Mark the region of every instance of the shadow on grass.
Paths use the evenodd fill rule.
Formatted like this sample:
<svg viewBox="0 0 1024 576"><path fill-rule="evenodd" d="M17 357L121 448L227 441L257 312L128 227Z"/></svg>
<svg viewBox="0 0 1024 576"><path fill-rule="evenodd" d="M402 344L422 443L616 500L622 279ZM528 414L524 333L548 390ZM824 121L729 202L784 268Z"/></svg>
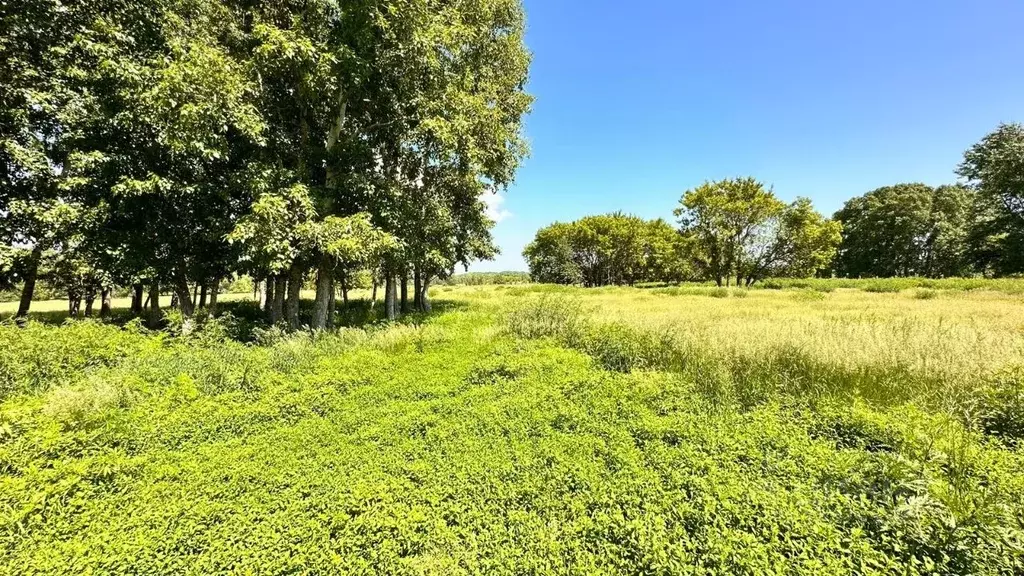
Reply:
<svg viewBox="0 0 1024 576"><path fill-rule="evenodd" d="M260 305L253 301L230 301L219 303L213 317L226 328L225 332L231 339L243 342L254 342L261 331L273 329ZM364 328L386 322L384 305L382 301L373 302L368 299L352 299L346 304L338 302L333 324L337 328ZM146 312L140 318L125 308L114 308L108 317L100 319L96 314L90 317L80 316L71 319L66 311L30 312L27 318L31 321L53 326L75 321L90 320L123 327L137 318L146 319ZM443 313L469 308L466 302L451 300L434 300L431 313L405 312L396 321L400 323L417 325L432 317ZM314 300L301 300L298 320L301 326L308 327L311 322L314 304ZM164 307L160 328L174 332L177 309ZM0 322L14 322L12 313L0 315ZM200 310L199 317L205 313Z"/></svg>

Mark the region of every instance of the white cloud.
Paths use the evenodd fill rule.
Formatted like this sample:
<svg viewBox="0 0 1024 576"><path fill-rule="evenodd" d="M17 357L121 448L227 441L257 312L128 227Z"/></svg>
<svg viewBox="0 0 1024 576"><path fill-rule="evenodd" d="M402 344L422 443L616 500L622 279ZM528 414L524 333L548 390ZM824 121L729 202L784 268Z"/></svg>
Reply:
<svg viewBox="0 0 1024 576"><path fill-rule="evenodd" d="M481 194L480 199L484 202L486 215L496 223L499 223L513 216L513 214L502 207L506 199L501 193L485 191Z"/></svg>

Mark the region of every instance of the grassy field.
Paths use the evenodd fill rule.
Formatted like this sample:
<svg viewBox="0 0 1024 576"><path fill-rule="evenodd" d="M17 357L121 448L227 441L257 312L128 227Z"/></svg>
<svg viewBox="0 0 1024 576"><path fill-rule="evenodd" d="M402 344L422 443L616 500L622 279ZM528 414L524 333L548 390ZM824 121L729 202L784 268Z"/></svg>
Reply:
<svg viewBox="0 0 1024 576"><path fill-rule="evenodd" d="M576 289L547 286L441 286L433 291L437 312L386 326L363 301L341 316L350 327L331 334L287 334L260 325L251 302L227 302L224 316L190 336L96 323L0 325L0 574L1021 574L1024 567L1024 299L1013 289L910 288L906 290L800 289L738 291L704 287Z"/></svg>

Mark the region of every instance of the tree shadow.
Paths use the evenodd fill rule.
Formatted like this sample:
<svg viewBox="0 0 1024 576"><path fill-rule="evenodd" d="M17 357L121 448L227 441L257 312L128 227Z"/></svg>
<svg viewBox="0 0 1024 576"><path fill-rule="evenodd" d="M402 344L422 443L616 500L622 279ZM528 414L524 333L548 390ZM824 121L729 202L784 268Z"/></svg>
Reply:
<svg viewBox="0 0 1024 576"><path fill-rule="evenodd" d="M223 333L230 339L245 343L260 341L260 332L276 329L270 323L261 305L257 302L249 300L219 302L215 313L209 314L203 309L197 313L199 327L216 324L223 328ZM346 303L338 302L333 323L334 328L359 329L387 323L385 307L382 301L374 302L368 299L353 299ZM77 321L91 321L123 327L131 322L138 320L145 324L146 315L138 316L126 308L114 308L107 317L101 319L98 315L70 317L66 310L29 312L28 321L54 326ZM396 323L418 325L440 314L466 309L470 306L464 301L439 299L432 302L432 311L428 313L408 311L396 318ZM180 324L176 319L177 309L164 307L160 329L174 333ZM305 330L312 322L314 300L300 300L299 323ZM25 322L13 318L13 313L0 314L0 322Z"/></svg>

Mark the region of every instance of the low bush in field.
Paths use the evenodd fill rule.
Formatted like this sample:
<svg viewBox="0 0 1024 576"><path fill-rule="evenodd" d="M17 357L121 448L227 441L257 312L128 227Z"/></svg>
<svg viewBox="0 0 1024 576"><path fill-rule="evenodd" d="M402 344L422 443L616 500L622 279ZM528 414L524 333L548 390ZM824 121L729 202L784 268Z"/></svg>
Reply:
<svg viewBox="0 0 1024 576"><path fill-rule="evenodd" d="M36 392L77 380L83 372L92 368L114 364L125 357L137 354L145 348L159 345L159 339L140 338L138 322L126 330L119 327L94 321L70 321L58 329L32 321L22 328L9 321L0 323L0 400L12 394Z"/></svg>

